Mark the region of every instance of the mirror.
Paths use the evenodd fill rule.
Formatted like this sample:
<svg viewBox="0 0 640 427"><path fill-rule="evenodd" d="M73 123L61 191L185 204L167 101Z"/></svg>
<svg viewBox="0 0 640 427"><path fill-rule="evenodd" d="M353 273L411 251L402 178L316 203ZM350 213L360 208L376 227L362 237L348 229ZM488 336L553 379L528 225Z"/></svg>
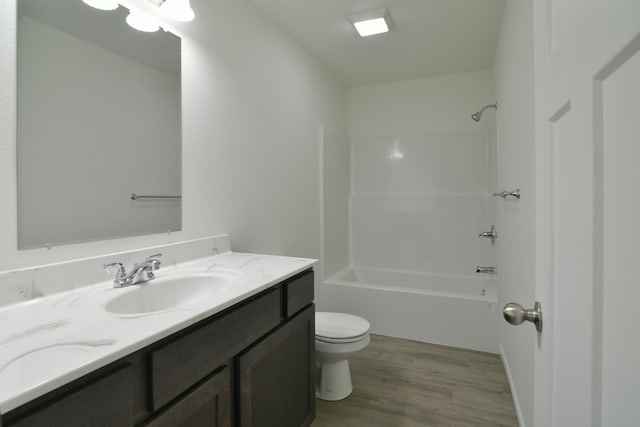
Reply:
<svg viewBox="0 0 640 427"><path fill-rule="evenodd" d="M18 106L17 159L18 201L18 247L21 249L181 230L181 39L169 32L143 33L130 28L125 21L128 11L122 7L114 11L102 11L88 6L80 0L18 0L17 93ZM131 200L132 192L144 196L164 196Z"/></svg>

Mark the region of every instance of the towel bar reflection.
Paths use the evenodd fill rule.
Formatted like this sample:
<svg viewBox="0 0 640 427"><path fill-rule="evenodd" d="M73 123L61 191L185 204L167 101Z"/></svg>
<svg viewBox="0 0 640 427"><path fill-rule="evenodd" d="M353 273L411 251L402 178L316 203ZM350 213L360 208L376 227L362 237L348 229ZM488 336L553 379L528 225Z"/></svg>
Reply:
<svg viewBox="0 0 640 427"><path fill-rule="evenodd" d="M130 200L151 199L181 199L181 195L139 195L135 193L132 193L130 197L132 199Z"/></svg>

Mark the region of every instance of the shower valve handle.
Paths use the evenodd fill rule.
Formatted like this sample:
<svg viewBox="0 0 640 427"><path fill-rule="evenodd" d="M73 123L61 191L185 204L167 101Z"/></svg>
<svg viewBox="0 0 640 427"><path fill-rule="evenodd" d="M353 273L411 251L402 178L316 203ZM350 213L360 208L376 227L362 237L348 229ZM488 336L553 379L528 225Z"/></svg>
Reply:
<svg viewBox="0 0 640 427"><path fill-rule="evenodd" d="M493 193L493 197L500 197L504 199L508 197L512 197L518 199L520 199L521 194L519 188L516 189L510 192L506 191L499 192L495 192Z"/></svg>
<svg viewBox="0 0 640 427"><path fill-rule="evenodd" d="M483 232L479 233L478 237L483 237L491 239L492 246L495 243L496 238L497 240L498 234L495 228L495 225L492 225L490 231Z"/></svg>

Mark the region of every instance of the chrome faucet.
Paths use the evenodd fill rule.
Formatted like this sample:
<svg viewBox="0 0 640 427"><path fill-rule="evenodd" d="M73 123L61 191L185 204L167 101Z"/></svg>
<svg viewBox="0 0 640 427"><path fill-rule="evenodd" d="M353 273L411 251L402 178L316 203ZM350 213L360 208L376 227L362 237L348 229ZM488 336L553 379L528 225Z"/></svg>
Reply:
<svg viewBox="0 0 640 427"><path fill-rule="evenodd" d="M496 274L498 270L497 267L489 266L480 266L478 265L476 269L476 273L483 273L492 274Z"/></svg>
<svg viewBox="0 0 640 427"><path fill-rule="evenodd" d="M116 275L113 282L115 288L125 287L146 282L155 278L153 271L159 269L161 263L157 258L163 255L161 254L156 254L149 257L143 262L135 265L129 274L127 274L123 264L119 262L110 263L104 265L104 269L108 271L115 267L117 267Z"/></svg>

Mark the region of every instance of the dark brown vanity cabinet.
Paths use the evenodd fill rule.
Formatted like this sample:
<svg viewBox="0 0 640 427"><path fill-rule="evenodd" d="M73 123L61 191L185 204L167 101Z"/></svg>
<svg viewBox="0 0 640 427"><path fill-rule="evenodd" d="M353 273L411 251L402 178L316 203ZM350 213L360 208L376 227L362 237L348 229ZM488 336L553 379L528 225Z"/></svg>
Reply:
<svg viewBox="0 0 640 427"><path fill-rule="evenodd" d="M204 380L193 388L189 393L148 422L143 425L147 427L209 426L214 427L232 427L231 400L231 377L229 368L225 367L219 372Z"/></svg>
<svg viewBox="0 0 640 427"><path fill-rule="evenodd" d="M242 427L294 427L310 425L315 415L315 385L313 376L315 343L314 310L312 305L295 316L292 320L264 339L238 358L239 416L238 425Z"/></svg>
<svg viewBox="0 0 640 427"><path fill-rule="evenodd" d="M225 427L240 426L289 427L310 426L315 414L314 353L315 338L313 292L313 271L307 270L251 298L96 371L3 415L0 426L9 427L53 426L68 427L104 426L189 427Z"/></svg>
<svg viewBox="0 0 640 427"><path fill-rule="evenodd" d="M74 387L70 390L65 390L61 396L48 402L42 407L25 412L23 417L12 423L11 419L11 412L5 416L7 422L1 425L21 427L64 425L65 427L106 426L131 425L133 400L132 389L132 367L128 363L120 366L94 378L80 387ZM13 412L20 411L20 407Z"/></svg>

